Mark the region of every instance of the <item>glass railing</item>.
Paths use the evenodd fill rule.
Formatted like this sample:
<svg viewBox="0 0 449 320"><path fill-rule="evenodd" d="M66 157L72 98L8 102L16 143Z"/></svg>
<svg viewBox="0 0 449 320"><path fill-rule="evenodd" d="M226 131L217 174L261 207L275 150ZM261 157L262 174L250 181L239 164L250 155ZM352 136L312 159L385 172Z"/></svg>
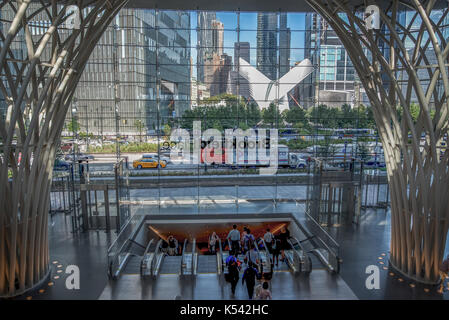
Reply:
<svg viewBox="0 0 449 320"><path fill-rule="evenodd" d="M127 249L131 244L130 240L134 239L142 226L146 216L144 215L134 214L129 220L122 229L118 236L109 248L107 252L107 256L108 276L112 278L116 277L118 271L121 265L125 262L127 255Z"/></svg>

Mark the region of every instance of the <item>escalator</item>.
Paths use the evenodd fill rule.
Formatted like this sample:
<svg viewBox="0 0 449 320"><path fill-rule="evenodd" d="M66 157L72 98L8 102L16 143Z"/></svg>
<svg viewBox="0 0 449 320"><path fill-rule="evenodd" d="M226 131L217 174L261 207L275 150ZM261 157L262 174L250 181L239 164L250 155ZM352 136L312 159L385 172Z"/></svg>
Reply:
<svg viewBox="0 0 449 320"><path fill-rule="evenodd" d="M288 241L291 249L285 251L285 255L287 263L291 271L295 274L305 273L308 274L312 271L312 261L307 252L303 247L300 241L298 241L296 237L291 237Z"/></svg>
<svg viewBox="0 0 449 320"><path fill-rule="evenodd" d="M125 254L121 264L119 266L114 276L117 278L122 274L140 274L141 261L143 257L145 251L145 247L139 243L131 239L128 239L129 246L128 250Z"/></svg>
<svg viewBox="0 0 449 320"><path fill-rule="evenodd" d="M263 238L260 238L256 247L259 253L260 262L261 266L260 271L264 273L272 273L273 271L273 265L272 256L268 250L268 248Z"/></svg>
<svg viewBox="0 0 449 320"><path fill-rule="evenodd" d="M195 240L194 238L192 242L190 242L186 239L184 242L182 257L181 262L181 270L180 274L184 276L196 276L197 272L198 260L198 255L196 251L196 238Z"/></svg>
<svg viewBox="0 0 449 320"><path fill-rule="evenodd" d="M208 274L215 273L219 275L223 273L223 261L223 257L222 243L220 238L218 241L218 247L215 254L203 255L198 255L197 274ZM227 258L227 253L225 259Z"/></svg>

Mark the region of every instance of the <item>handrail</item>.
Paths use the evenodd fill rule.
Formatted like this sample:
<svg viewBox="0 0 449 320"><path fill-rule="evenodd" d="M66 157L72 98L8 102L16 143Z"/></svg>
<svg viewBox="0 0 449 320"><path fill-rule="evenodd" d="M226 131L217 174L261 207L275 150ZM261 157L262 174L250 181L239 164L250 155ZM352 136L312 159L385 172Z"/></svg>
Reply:
<svg viewBox="0 0 449 320"><path fill-rule="evenodd" d="M138 215L133 215L128 221L122 229L117 237L108 249L107 253L108 269L108 275L112 278L116 277L116 273L113 269L117 259L124 249L127 244L136 237L137 234L140 230L144 223L146 217ZM137 228L135 229L130 226L133 224L137 225ZM120 246L119 241L124 241ZM113 251L115 247L117 250Z"/></svg>
<svg viewBox="0 0 449 320"><path fill-rule="evenodd" d="M217 256L217 274L220 275L224 269L223 262L223 256L222 243L220 238L218 239L219 243L219 254Z"/></svg>
<svg viewBox="0 0 449 320"><path fill-rule="evenodd" d="M294 260L298 260L297 263L298 264L297 267L295 266L295 273L300 273L302 271L301 266L302 268L301 261L302 261L301 257L297 251L294 247L290 239L287 239L287 241L289 244L292 250L294 256ZM295 261L292 262L295 264ZM295 258L296 256L296 259Z"/></svg>
<svg viewBox="0 0 449 320"><path fill-rule="evenodd" d="M257 239L256 241L255 246L258 256L259 263L257 267L258 267L259 270L258 270L260 274L262 273L263 269L261 256L258 246ZM250 248L247 252L247 253L251 251L251 250Z"/></svg>
<svg viewBox="0 0 449 320"><path fill-rule="evenodd" d="M306 267L304 271L309 272L310 272L312 268L311 263L308 256L307 252L304 248L301 243L296 237L292 236L290 237L293 239L294 239L302 251L303 253L303 255L300 260L302 264ZM292 248L295 252L296 250L290 240L290 244L292 245ZM303 271L302 269L301 267L301 271ZM299 255L298 251L297 254Z"/></svg>
<svg viewBox="0 0 449 320"><path fill-rule="evenodd" d="M266 255L269 260L268 261L270 264L270 274L273 270L273 265L272 258L265 241L263 237L261 239L264 247L264 251L265 250L267 254Z"/></svg>
<svg viewBox="0 0 449 320"><path fill-rule="evenodd" d="M184 241L183 246L182 252L181 265L181 269L180 271L182 276L184 274L185 264L184 259L185 261L185 254L186 248L188 241L187 237Z"/></svg>
<svg viewBox="0 0 449 320"><path fill-rule="evenodd" d="M339 256L340 246L329 234L329 233L324 230L309 213L307 210L305 213L314 228L318 227L318 231L322 233L330 242L334 248L330 247L317 233L319 232L314 232L311 230L316 237L316 238L328 253L329 255L329 262L334 270L338 273L340 268L340 260Z"/></svg>
<svg viewBox="0 0 449 320"><path fill-rule="evenodd" d="M160 239L156 245L155 252L154 251L155 256L152 260L150 268L152 276L153 274L154 276L154 272L155 264L157 261L157 253L158 255L160 253L160 249L163 241L165 240L161 239Z"/></svg>
<svg viewBox="0 0 449 320"><path fill-rule="evenodd" d="M193 245L192 252L192 275L196 276L197 272L197 267L196 250L196 238L193 239L192 247Z"/></svg>
<svg viewBox="0 0 449 320"><path fill-rule="evenodd" d="M145 258L148 253L150 247L154 241L155 240L154 238L150 240L143 254L140 265L140 274L142 277L143 273L143 267L145 260Z"/></svg>
<svg viewBox="0 0 449 320"><path fill-rule="evenodd" d="M318 224L314 218L309 214L308 210L306 210L305 213L307 217L309 217L313 224L320 229L320 231L324 233L328 239L332 242L335 247L339 248L340 246L333 238L322 226ZM327 244L323 241L324 245L330 249Z"/></svg>

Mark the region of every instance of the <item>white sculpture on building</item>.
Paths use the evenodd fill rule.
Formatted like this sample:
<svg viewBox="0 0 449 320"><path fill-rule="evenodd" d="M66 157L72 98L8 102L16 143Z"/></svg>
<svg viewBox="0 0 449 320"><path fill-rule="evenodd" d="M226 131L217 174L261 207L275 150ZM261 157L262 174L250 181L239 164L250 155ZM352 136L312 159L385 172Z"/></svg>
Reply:
<svg viewBox="0 0 449 320"><path fill-rule="evenodd" d="M246 60L239 58L239 72L244 78L248 80L250 88L250 96L254 99L261 109L268 108L271 103L277 100L279 101L279 108L280 112L288 108L288 100L287 93L295 87L299 83L304 80L307 76L313 72L314 68L310 60L306 59L292 68L292 69L278 80L271 80L254 67L249 64Z"/></svg>

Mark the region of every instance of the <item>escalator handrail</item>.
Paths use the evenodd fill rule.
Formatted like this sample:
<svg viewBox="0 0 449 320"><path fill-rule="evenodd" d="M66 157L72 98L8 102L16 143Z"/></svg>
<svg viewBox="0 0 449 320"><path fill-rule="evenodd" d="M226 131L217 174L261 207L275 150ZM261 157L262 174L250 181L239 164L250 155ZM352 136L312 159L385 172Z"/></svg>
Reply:
<svg viewBox="0 0 449 320"><path fill-rule="evenodd" d="M270 272L272 272L273 267L273 263L272 258L265 241L263 237L261 238L264 248L265 252L266 250L266 255L268 259L268 261L270 264Z"/></svg>
<svg viewBox="0 0 449 320"><path fill-rule="evenodd" d="M155 264L157 260L157 255L160 253L162 244L162 242L165 240L161 239L160 239L156 245L155 254L156 255L153 259L150 268L151 274L155 274L154 273Z"/></svg>
<svg viewBox="0 0 449 320"><path fill-rule="evenodd" d="M196 275L197 271L197 259L195 258L196 254L196 238L193 238L192 246L192 275Z"/></svg>
<svg viewBox="0 0 449 320"><path fill-rule="evenodd" d="M292 236L290 238L295 240L296 242L296 243L302 251L303 253L303 255L301 256L294 247L293 243L289 240L289 244L292 246L292 250L298 255L302 264L305 265L309 264L309 259L307 251L304 248L301 243L296 237ZM311 270L311 266L309 266L308 270L306 271L310 271Z"/></svg>
<svg viewBox="0 0 449 320"><path fill-rule="evenodd" d="M222 243L220 238L218 239L219 243L219 257L217 259L217 271L218 275L220 275L224 269L223 260L223 256Z"/></svg>
<svg viewBox="0 0 449 320"><path fill-rule="evenodd" d="M150 247L154 241L155 240L154 238L150 240L143 254L140 265L140 274L142 277L143 267L146 256L148 253Z"/></svg>
<svg viewBox="0 0 449 320"><path fill-rule="evenodd" d="M186 247L188 242L188 241L187 237L184 241L183 246L182 252L181 265L181 275L185 274L184 273L184 263Z"/></svg>
<svg viewBox="0 0 449 320"><path fill-rule="evenodd" d="M287 241L289 244L292 250L294 256L296 256L299 260L300 263L298 272L299 272L303 271L301 269L301 265L303 262L303 260L301 256L294 247L290 239L287 239Z"/></svg>
<svg viewBox="0 0 449 320"><path fill-rule="evenodd" d="M261 273L263 268L262 267L261 255L259 250L257 240L256 240L254 245L256 249L258 256L259 264L257 265L258 269L258 272ZM247 251L247 253L250 252L251 249Z"/></svg>

